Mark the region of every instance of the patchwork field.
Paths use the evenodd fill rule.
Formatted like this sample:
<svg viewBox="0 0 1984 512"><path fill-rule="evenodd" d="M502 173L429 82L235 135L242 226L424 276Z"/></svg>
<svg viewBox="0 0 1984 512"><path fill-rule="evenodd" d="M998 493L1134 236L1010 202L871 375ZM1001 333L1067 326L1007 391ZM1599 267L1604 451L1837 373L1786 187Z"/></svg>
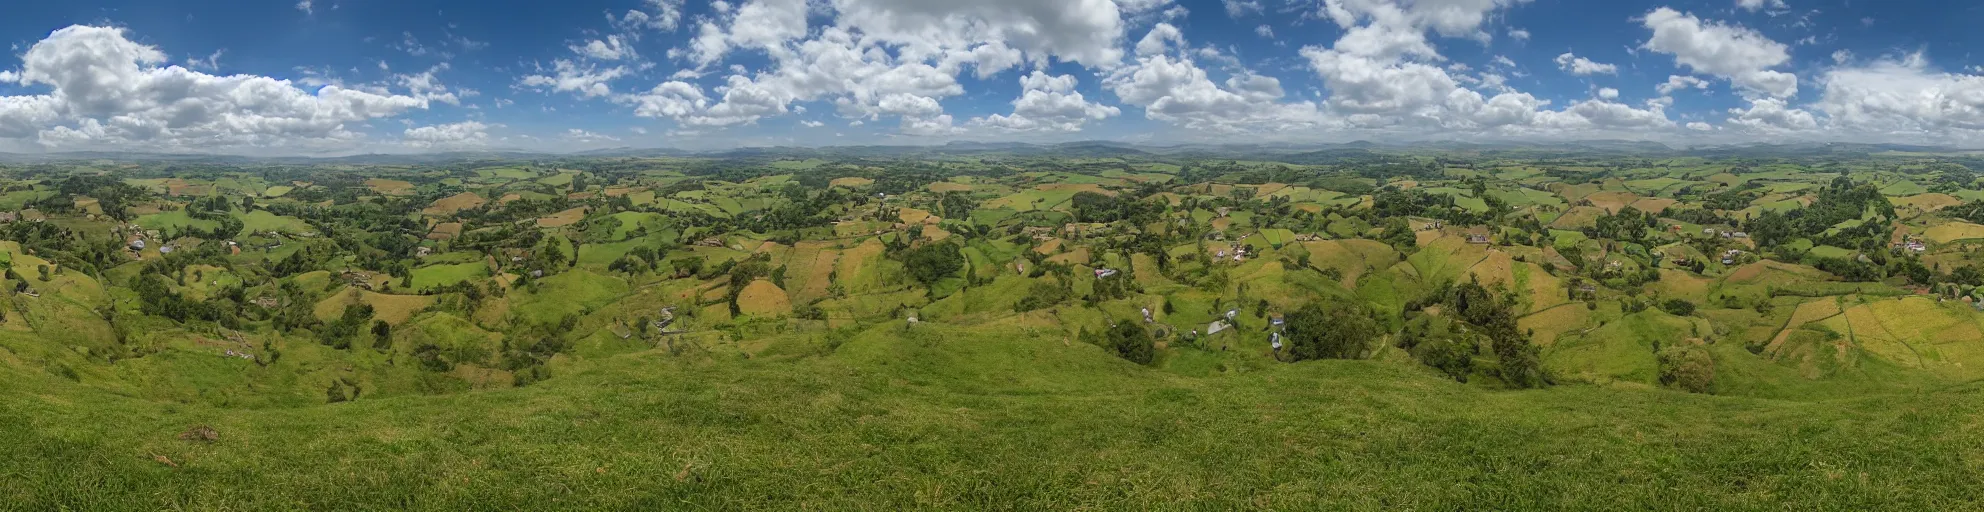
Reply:
<svg viewBox="0 0 1984 512"><path fill-rule="evenodd" d="M567 226L574 224L584 219L587 207L575 207L549 216L538 218L536 222L539 227L552 228Z"/></svg>
<svg viewBox="0 0 1984 512"><path fill-rule="evenodd" d="M365 181L364 184L371 190L378 193L390 195L404 195L412 193L415 187L412 183L406 181L390 179L374 178Z"/></svg>
<svg viewBox="0 0 1984 512"><path fill-rule="evenodd" d="M438 200L422 211L423 214L433 216L449 216L462 210L480 207L487 203L485 199L473 192L463 192L461 193Z"/></svg>

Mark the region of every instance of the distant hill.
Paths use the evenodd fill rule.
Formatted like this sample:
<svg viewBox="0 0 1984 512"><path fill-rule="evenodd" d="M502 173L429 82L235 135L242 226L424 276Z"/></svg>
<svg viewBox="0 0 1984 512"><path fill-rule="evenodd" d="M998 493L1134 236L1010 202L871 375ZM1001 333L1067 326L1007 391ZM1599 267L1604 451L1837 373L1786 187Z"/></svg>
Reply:
<svg viewBox="0 0 1984 512"><path fill-rule="evenodd" d="M0 163L19 164L91 161L302 165L319 164L377 165L411 165L483 160L543 160L548 159L693 157L723 159L898 158L941 156L997 155L1033 157L1275 160L1300 164L1322 164L1367 158L1372 155L1438 152L1514 155L1529 157L1554 155L1689 156L1716 158L1792 158L1834 156L1860 156L1889 152L1926 153L1958 153L1954 148L1922 145L1835 143L1750 144L1676 148L1654 141L1598 140L1551 142L1444 141L1388 143L1362 140L1340 143L1184 144L1162 145L1093 140L1047 144L1004 142L955 141L940 145L762 146L700 151L669 148L610 148L561 153L514 150L459 151L321 156L264 157L216 154L125 152L0 153Z"/></svg>

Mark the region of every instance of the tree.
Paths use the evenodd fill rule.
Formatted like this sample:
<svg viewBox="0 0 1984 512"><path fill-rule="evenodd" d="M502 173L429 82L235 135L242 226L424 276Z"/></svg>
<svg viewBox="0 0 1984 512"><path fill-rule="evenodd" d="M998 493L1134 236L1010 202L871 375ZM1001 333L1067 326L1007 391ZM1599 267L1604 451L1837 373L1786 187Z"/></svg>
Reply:
<svg viewBox="0 0 1984 512"><path fill-rule="evenodd" d="M50 267L44 264L36 265L39 273L39 279L44 282L51 281Z"/></svg>
<svg viewBox="0 0 1984 512"><path fill-rule="evenodd" d="M1380 327L1361 306L1338 301L1322 301L1310 303L1285 316L1285 329L1291 357L1296 361L1316 359L1360 359L1368 357L1372 343L1381 333Z"/></svg>
<svg viewBox="0 0 1984 512"><path fill-rule="evenodd" d="M391 325L382 320L377 320L373 325L371 331L375 338L374 348L382 350L391 348Z"/></svg>
<svg viewBox="0 0 1984 512"><path fill-rule="evenodd" d="M327 388L327 403L335 403L344 402L349 400L344 383L341 381L333 381L331 385Z"/></svg>
<svg viewBox="0 0 1984 512"><path fill-rule="evenodd" d="M565 262L565 258L562 248L563 244L559 239L553 238L546 242L538 255L539 267L547 269L558 265Z"/></svg>
<svg viewBox="0 0 1984 512"><path fill-rule="evenodd" d="M1693 314L1696 308L1696 305L1688 301L1680 299L1668 299L1660 304L1660 309L1676 316L1687 316Z"/></svg>
<svg viewBox="0 0 1984 512"><path fill-rule="evenodd" d="M1040 309L1055 305L1067 299L1068 293L1065 288L1052 282L1042 281L1036 281L1031 285L1027 294L1015 303L1015 312L1026 312Z"/></svg>
<svg viewBox="0 0 1984 512"><path fill-rule="evenodd" d="M963 267L964 257L955 245L948 243L931 243L910 250L904 254L904 265L911 277L924 284L928 285L956 273Z"/></svg>
<svg viewBox="0 0 1984 512"><path fill-rule="evenodd" d="M1149 332L1135 322L1120 322L1105 332L1105 348L1120 357L1138 364L1149 365L1154 359L1154 341Z"/></svg>
<svg viewBox="0 0 1984 512"><path fill-rule="evenodd" d="M1707 350L1697 346L1669 346L1657 352L1659 371L1659 379L1662 385L1676 388L1695 393L1710 393L1713 389L1715 374L1715 363Z"/></svg>
<svg viewBox="0 0 1984 512"><path fill-rule="evenodd" d="M1454 286L1445 299L1448 308L1461 320L1480 329L1488 338L1497 359L1495 374L1510 386L1520 388L1534 388L1546 386L1550 382L1542 368L1539 349L1532 344L1528 336L1517 327L1513 311L1514 297L1499 285L1492 289L1482 286L1477 279ZM1588 307L1595 307L1595 303L1588 303Z"/></svg>
<svg viewBox="0 0 1984 512"><path fill-rule="evenodd" d="M678 258L671 261L671 265L677 270L678 277L684 277L696 275L701 273L705 265L704 258L696 256L687 256L689 257Z"/></svg>

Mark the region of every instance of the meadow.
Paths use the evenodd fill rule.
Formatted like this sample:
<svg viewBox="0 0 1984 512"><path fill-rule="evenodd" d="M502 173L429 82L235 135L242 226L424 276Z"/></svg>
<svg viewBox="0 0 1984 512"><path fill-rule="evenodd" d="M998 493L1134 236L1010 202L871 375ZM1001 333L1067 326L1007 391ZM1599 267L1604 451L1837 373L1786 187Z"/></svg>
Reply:
<svg viewBox="0 0 1984 512"><path fill-rule="evenodd" d="M312 508L476 509L481 508L949 508L994 509L1305 508L1323 503L1346 509L1608 509L1637 502L1681 509L1965 509L1983 489L1965 454L1981 439L1969 425L1980 402L1975 384L1911 396L1808 402L1694 396L1588 386L1509 393L1455 385L1408 366L1382 362L1327 362L1249 367L1206 378L1140 368L1095 349L1013 331L933 327L926 329L875 328L835 342L816 336L780 336L755 358L721 349L674 356L658 349L617 357L532 388L428 397L407 396L312 407L242 410L159 404L93 391L60 379L14 374L0 381L0 464L24 484L0 489L0 502L13 509ZM200 425L214 429L215 441L181 440L179 434Z"/></svg>

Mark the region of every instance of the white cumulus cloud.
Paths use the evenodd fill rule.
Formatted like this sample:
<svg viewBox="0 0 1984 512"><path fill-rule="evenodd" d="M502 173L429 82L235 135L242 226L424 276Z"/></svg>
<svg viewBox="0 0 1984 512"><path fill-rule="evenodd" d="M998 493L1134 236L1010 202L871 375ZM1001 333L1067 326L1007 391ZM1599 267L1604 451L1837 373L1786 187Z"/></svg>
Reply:
<svg viewBox="0 0 1984 512"><path fill-rule="evenodd" d="M46 147L106 146L209 150L233 147L284 147L290 150L350 142L363 137L356 130L369 120L393 117L429 106L431 101L446 101L446 91L430 74L412 83L423 90L401 95L377 86L356 89L331 83L309 90L286 80L247 74L216 76L168 64L168 56L157 48L132 41L121 28L78 25L57 30L21 53L22 67L5 78L24 85L46 88L46 94L0 96L0 138L31 139Z"/></svg>
<svg viewBox="0 0 1984 512"><path fill-rule="evenodd" d="M1788 47L1746 27L1708 21L1662 6L1645 15L1641 24L1653 34L1640 48L1673 56L1676 63L1696 71L1724 78L1751 93L1780 98L1797 95L1798 79L1791 73L1772 70L1789 62Z"/></svg>
<svg viewBox="0 0 1984 512"><path fill-rule="evenodd" d="M1004 116L996 114L974 120L974 123L1015 131L1079 131L1086 122L1103 120L1120 114L1120 109L1088 101L1076 88L1077 80L1071 75L1049 75L1037 70L1020 79L1024 93L1020 98L1013 101L1014 110L1011 115Z"/></svg>
<svg viewBox="0 0 1984 512"><path fill-rule="evenodd" d="M1570 52L1566 52L1556 57L1555 61L1562 70L1579 76L1599 74L1617 74L1617 66L1612 64L1598 63L1583 57L1579 57Z"/></svg>
<svg viewBox="0 0 1984 512"><path fill-rule="evenodd" d="M402 135L409 145L424 147L480 144L488 140L487 125L476 121L464 121L464 122L408 128Z"/></svg>

